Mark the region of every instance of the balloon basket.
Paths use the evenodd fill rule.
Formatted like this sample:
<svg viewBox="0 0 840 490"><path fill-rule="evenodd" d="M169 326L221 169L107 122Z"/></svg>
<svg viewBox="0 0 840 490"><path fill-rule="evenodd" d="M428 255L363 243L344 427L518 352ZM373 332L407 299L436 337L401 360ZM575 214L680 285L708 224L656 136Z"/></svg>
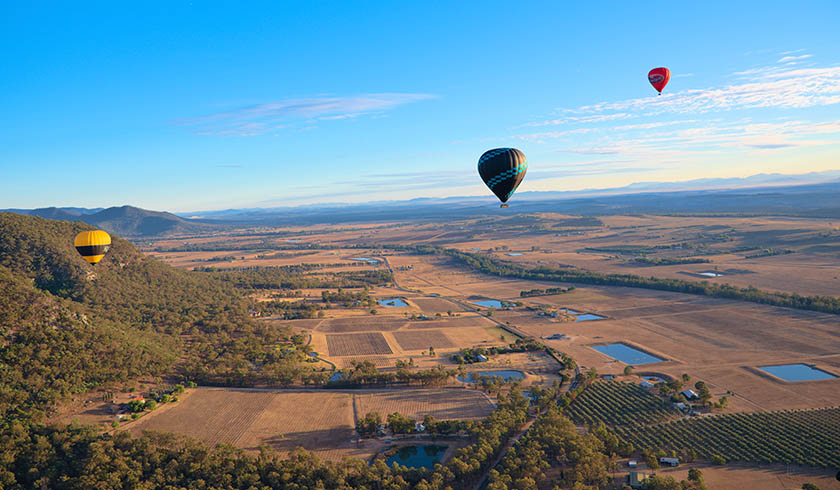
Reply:
<svg viewBox="0 0 840 490"><path fill-rule="evenodd" d="M507 204L502 204L501 203L500 208L507 208L510 206Z"/></svg>

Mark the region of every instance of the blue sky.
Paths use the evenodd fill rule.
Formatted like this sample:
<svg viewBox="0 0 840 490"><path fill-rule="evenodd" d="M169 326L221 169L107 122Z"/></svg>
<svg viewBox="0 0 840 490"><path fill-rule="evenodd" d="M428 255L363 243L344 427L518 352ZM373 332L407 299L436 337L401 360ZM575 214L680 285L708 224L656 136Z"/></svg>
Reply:
<svg viewBox="0 0 840 490"><path fill-rule="evenodd" d="M514 146L528 155L529 172L519 191L573 190L711 177L741 177L763 172L799 173L840 168L840 2L704 2L691 6L629 2L191 2L170 0L158 2L0 2L0 207L135 205L151 209L182 211L489 194L475 173L478 156L491 147ZM672 80L660 98L647 82L646 72L657 65L671 68Z"/></svg>

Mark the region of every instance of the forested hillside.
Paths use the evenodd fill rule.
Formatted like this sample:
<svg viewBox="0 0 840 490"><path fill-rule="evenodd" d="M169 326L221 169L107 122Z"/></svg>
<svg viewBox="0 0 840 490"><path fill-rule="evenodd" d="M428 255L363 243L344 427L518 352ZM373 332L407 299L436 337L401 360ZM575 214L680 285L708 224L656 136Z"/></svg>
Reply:
<svg viewBox="0 0 840 490"><path fill-rule="evenodd" d="M282 330L269 329L251 319L247 313L249 301L246 295L248 271L222 275L209 272L180 271L137 252L129 242L113 236L113 248L102 262L92 268L75 251L72 238L87 225L0 212L0 330L4 336L0 349L0 366L4 382L0 392L0 411L8 424L10 418L38 421L52 404L68 394L87 391L108 382L125 380L136 376L165 374L201 382L241 384L292 380L303 372L299 353L285 353L276 346L287 341ZM296 272L278 269L272 277L291 286L312 281Z"/></svg>

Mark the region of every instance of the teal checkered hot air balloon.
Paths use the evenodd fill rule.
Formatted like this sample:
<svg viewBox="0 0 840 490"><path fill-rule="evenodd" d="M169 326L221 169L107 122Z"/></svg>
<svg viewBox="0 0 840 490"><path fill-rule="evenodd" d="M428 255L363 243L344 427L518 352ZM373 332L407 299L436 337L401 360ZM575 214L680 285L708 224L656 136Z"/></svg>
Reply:
<svg viewBox="0 0 840 490"><path fill-rule="evenodd" d="M507 202L524 178L527 170L527 163L525 155L520 150L513 148L497 148L485 152L480 158L478 164L478 170L481 177L488 187L503 203ZM502 207L508 207L504 203Z"/></svg>

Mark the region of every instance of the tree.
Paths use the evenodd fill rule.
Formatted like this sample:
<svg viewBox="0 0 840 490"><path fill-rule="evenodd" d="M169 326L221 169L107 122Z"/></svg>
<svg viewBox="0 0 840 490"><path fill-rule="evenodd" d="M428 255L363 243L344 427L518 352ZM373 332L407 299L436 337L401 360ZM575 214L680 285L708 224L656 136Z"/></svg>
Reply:
<svg viewBox="0 0 840 490"><path fill-rule="evenodd" d="M132 413L142 412L145 408L145 402L140 400L131 400L128 405L129 409Z"/></svg>
<svg viewBox="0 0 840 490"><path fill-rule="evenodd" d="M688 472L688 480L691 481L701 483L703 482L703 478L701 470L700 470L696 468L691 468Z"/></svg>
<svg viewBox="0 0 840 490"><path fill-rule="evenodd" d="M627 365L624 369L624 375L628 376L633 374L633 366L631 365Z"/></svg>
<svg viewBox="0 0 840 490"><path fill-rule="evenodd" d="M382 416L377 412L369 412L361 419L357 423L356 431L363 437L369 437L376 434L378 429L382 424Z"/></svg>
<svg viewBox="0 0 840 490"><path fill-rule="evenodd" d="M147 400L144 405L144 409L151 411L155 410L157 407L157 402L154 400Z"/></svg>
<svg viewBox="0 0 840 490"><path fill-rule="evenodd" d="M815 484L808 482L807 482L802 485L802 490L820 490L820 487Z"/></svg>
<svg viewBox="0 0 840 490"><path fill-rule="evenodd" d="M429 355L430 357L434 357L435 355L435 351L433 346L430 346L429 349Z"/></svg>
<svg viewBox="0 0 840 490"><path fill-rule="evenodd" d="M647 465L650 469L659 469L659 464L658 459L656 455L653 451L649 450L644 450L643 453L644 458Z"/></svg>
<svg viewBox="0 0 840 490"><path fill-rule="evenodd" d="M395 433L411 433L415 428L415 421L397 412L388 415L387 419L388 427Z"/></svg>
<svg viewBox="0 0 840 490"><path fill-rule="evenodd" d="M722 465L726 463L726 459L721 455L720 454L716 454L711 456L710 460L712 464L718 465Z"/></svg>

